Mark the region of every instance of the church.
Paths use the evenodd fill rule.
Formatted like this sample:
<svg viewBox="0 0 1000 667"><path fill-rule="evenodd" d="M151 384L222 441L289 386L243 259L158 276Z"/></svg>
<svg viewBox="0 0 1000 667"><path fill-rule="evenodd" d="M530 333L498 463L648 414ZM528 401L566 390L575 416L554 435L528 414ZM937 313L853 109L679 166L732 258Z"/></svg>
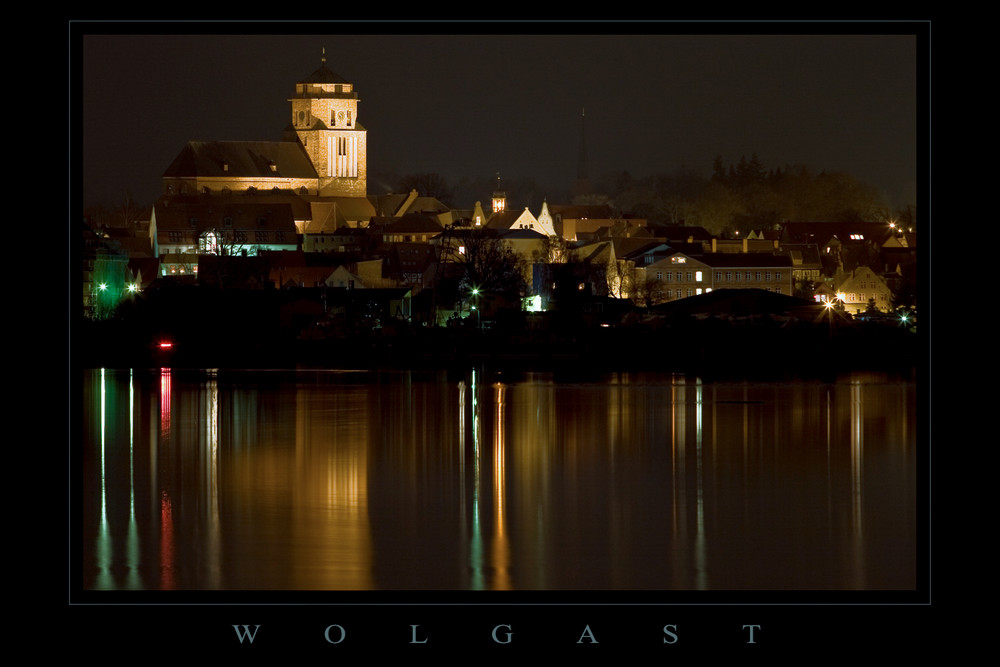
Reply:
<svg viewBox="0 0 1000 667"><path fill-rule="evenodd" d="M358 119L359 97L353 85L327 67L324 53L320 68L298 83L290 100L290 118L282 141L229 141L189 142L163 174L163 195L263 192L283 192L326 197L367 197L366 166L367 132Z"/></svg>
<svg viewBox="0 0 1000 667"><path fill-rule="evenodd" d="M290 249L289 238L329 235L339 228L366 224L377 212L367 197L367 131L358 118L359 97L354 85L327 67L325 49L319 68L296 84L289 102L289 122L280 141L189 141L162 175L162 195L155 205L150 229L155 256L197 253L206 246L205 238L227 238L251 244L252 251ZM249 220L247 229L238 228L241 220ZM269 220L267 226L259 223L264 216ZM263 213L247 214L251 208Z"/></svg>

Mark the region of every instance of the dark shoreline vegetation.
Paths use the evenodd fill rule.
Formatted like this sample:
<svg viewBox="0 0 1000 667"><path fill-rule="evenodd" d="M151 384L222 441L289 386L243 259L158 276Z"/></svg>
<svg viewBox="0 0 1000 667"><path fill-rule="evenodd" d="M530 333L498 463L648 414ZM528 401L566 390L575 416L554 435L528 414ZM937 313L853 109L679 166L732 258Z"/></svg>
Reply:
<svg viewBox="0 0 1000 667"><path fill-rule="evenodd" d="M916 330L887 317L873 322L825 311L821 306L789 297L779 297L778 307L755 304L756 311L716 299L716 308L695 308L712 300L692 296L682 308L626 308L619 312L575 310L540 313L501 311L482 328L471 317L448 326L428 326L402 321L378 324L352 317L327 317L322 328L282 313L279 292L249 292L205 296L169 307L125 313L106 321L81 320L70 332L71 352L75 367L159 368L405 370L460 370L471 366L509 372L550 371L577 378L614 371L652 371L696 375L704 379L750 378L759 380L830 379L849 371L868 370L913 376L925 353ZM169 340L173 346L165 350L158 348L160 341Z"/></svg>

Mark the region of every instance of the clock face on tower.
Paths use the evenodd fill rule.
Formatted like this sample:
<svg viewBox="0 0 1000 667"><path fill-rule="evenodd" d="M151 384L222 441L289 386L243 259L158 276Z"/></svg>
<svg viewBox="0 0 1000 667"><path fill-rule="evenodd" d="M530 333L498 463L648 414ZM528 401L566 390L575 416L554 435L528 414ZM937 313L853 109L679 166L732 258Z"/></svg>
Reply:
<svg viewBox="0 0 1000 667"><path fill-rule="evenodd" d="M342 110L337 113L337 125L340 125L344 123L345 116L345 112Z"/></svg>

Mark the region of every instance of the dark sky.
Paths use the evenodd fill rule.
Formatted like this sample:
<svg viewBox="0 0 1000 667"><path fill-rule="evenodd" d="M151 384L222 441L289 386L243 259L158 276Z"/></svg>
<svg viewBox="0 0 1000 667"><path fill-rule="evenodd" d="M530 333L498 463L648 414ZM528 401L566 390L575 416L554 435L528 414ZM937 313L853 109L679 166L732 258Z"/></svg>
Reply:
<svg viewBox="0 0 1000 667"><path fill-rule="evenodd" d="M159 177L188 140L279 140L290 116L289 98L296 83L319 67L322 47L326 49L328 67L355 84L360 97L359 122L368 129L369 171L438 172L451 181L496 174L512 179L526 177L565 191L576 176L583 108L590 176L625 171L639 177L687 166L708 173L717 154L730 163L756 153L767 168L803 163L816 170L843 170L878 188L892 208L916 202L919 99L918 39L896 24L859 26L883 34L749 34L773 26L744 23L734 35L695 35L691 25L652 23L642 35L631 25L602 26L600 34L581 34L596 28L593 24L507 24L512 35L498 33L496 24L406 24L397 35L376 34L389 25L340 23L312 23L313 31L329 25L332 34L185 34L213 29L214 24L180 24L172 35L156 24L73 24L81 41L71 44L70 65L82 64L73 90L81 102L82 122L70 126L81 147L83 203L117 203L125 190L142 203L151 203L160 192ZM224 24L218 32L253 32L259 24ZM830 33L830 24L817 24L808 30ZM369 179L369 193L384 191L378 182ZM424 28L447 29L447 34L424 34ZM858 32L859 25L844 24L843 33Z"/></svg>

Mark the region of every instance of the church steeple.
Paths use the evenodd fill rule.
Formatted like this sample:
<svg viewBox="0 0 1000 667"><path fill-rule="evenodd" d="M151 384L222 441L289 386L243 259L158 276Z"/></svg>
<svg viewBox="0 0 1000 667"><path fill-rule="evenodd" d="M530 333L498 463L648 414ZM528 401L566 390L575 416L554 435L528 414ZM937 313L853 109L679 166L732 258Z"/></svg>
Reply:
<svg viewBox="0 0 1000 667"><path fill-rule="evenodd" d="M309 156L319 178L319 195L366 196L366 130L358 121L358 97L353 84L328 68L325 47L321 50L321 66L312 74L296 84L294 96L290 99L292 115L292 129Z"/></svg>
<svg viewBox="0 0 1000 667"><path fill-rule="evenodd" d="M499 213L506 209L506 196L505 192L501 190L500 181L500 174L498 170L497 175L497 185L492 198L492 209L493 213Z"/></svg>

